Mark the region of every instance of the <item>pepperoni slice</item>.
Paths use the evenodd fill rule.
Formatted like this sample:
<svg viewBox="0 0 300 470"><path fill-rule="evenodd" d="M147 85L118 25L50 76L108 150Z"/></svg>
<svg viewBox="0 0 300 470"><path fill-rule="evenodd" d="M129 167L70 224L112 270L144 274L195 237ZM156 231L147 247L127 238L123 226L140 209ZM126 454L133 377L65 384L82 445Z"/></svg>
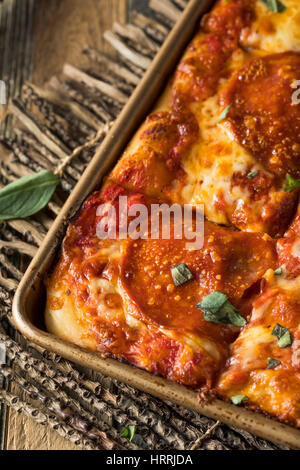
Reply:
<svg viewBox="0 0 300 470"><path fill-rule="evenodd" d="M217 290L221 291L228 295L233 303L239 303L245 291L261 278L265 271L274 264L275 256L274 242L270 238L260 234L237 232L206 222L204 246L201 250L186 250L186 240L141 240L133 241L128 249L122 266L123 282L129 295L139 307L141 314L157 324L173 328L199 329L208 333L210 326L202 322L201 316L195 306L203 297ZM171 273L171 269L181 263L185 263L193 274L195 279L182 286L175 288Z"/></svg>
<svg viewBox="0 0 300 470"><path fill-rule="evenodd" d="M255 156L266 168L279 175L284 175L288 172L296 177L300 177L300 106L292 103L293 84L300 76L300 55L292 52L276 54L252 60L240 71L235 74L221 97L224 106L231 106L228 117L228 123L237 141Z"/></svg>
<svg viewBox="0 0 300 470"><path fill-rule="evenodd" d="M193 340L187 338L193 337L194 351L202 353L203 361L198 361L201 374L205 376L207 381L211 381L229 353L229 345L237 335L237 327L211 323L203 320L203 314L196 306L205 296L218 290L224 292L243 315L247 315L249 308L247 297L248 290L260 279L267 268L274 265L276 257L274 243L271 239L260 234L237 232L206 222L203 248L199 250L186 250L186 240L141 240L131 241L126 251L121 268L121 281L124 292L123 296L128 311L146 324L162 331L168 331L188 344ZM193 275L193 279L183 285L176 287L172 278L171 269L181 263L185 263ZM204 340L219 354L218 360L208 351L204 353L200 346ZM205 369L204 362L209 362L209 372Z"/></svg>

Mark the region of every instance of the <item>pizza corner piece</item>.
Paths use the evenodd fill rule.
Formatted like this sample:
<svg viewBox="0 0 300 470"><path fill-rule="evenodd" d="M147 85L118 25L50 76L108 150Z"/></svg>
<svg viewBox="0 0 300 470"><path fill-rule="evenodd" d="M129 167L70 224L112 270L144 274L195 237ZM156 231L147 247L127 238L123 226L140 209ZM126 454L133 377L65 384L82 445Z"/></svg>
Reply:
<svg viewBox="0 0 300 470"><path fill-rule="evenodd" d="M293 0L220 0L204 18L152 112L138 130L101 188L90 196L70 223L57 261L46 277L47 301L45 316L48 330L57 336L86 348L128 363L193 389L213 393L235 404L258 410L300 428L300 212L298 206L300 179L300 101L297 97L297 82L300 78L300 2ZM186 221L179 217L187 206L191 208L188 219L193 238L186 231ZM168 218L159 215L153 236L153 211L161 211L168 213Z"/></svg>
<svg viewBox="0 0 300 470"><path fill-rule="evenodd" d="M296 427L300 427L300 276L300 239L295 230L300 225L296 218L293 224L293 229L288 231L285 237L277 241L278 266L275 270L269 269L262 279L260 293L254 300L251 314L247 324L231 347L231 355L227 360L226 365L218 380L217 388L220 395L230 400L237 396L243 396L246 406L264 412Z"/></svg>

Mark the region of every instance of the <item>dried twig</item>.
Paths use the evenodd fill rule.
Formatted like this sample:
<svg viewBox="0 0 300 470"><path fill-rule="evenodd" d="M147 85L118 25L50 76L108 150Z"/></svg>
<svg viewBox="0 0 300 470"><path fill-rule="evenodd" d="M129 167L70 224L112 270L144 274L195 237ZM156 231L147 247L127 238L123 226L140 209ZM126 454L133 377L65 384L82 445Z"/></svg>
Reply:
<svg viewBox="0 0 300 470"><path fill-rule="evenodd" d="M211 435L218 426L220 425L220 421L216 421L213 426L206 431L206 433L199 437L193 444L190 448L190 450L195 450L201 446L202 442L206 439L211 436Z"/></svg>
<svg viewBox="0 0 300 470"><path fill-rule="evenodd" d="M55 175L61 176L66 166L70 164L70 162L82 152L86 149L88 149L94 147L100 139L108 133L114 122L110 122L102 127L97 133L95 137L89 140L84 144L82 146L78 147L68 156L64 159L55 171Z"/></svg>

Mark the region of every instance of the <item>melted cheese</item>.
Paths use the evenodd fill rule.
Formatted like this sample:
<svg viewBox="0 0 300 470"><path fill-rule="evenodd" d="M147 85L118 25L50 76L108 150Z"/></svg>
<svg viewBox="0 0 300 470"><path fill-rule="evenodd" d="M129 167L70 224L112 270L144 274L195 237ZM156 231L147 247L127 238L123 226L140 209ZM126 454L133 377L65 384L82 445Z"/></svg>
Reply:
<svg viewBox="0 0 300 470"><path fill-rule="evenodd" d="M292 345L293 354L292 355L292 365L296 368L300 368L300 340L295 340Z"/></svg>
<svg viewBox="0 0 300 470"><path fill-rule="evenodd" d="M199 204L204 204L206 216L211 220L217 223L226 224L230 223L226 215L217 210L215 198L221 190L225 198L228 205L243 204L248 199L249 195L246 191L242 191L240 187L235 186L231 189L232 175L236 172L245 173L248 167L252 170L260 170L261 168L255 160L249 153L236 143L234 139L227 130L226 126L223 122L217 123L220 115L220 109L217 96L213 96L203 103L200 111L197 115L201 130L201 140L198 145L194 146L192 152L183 165L184 169L188 176L188 181L183 190L183 199L186 203Z"/></svg>
<svg viewBox="0 0 300 470"><path fill-rule="evenodd" d="M195 352L203 351L210 355L213 359L219 362L222 358L217 348L215 343L204 337L201 337L197 335L189 333L181 333L180 336L181 339L184 339L185 343L189 345ZM161 329L166 335L174 339L177 338L178 340L178 334L174 334L174 330Z"/></svg>
<svg viewBox="0 0 300 470"><path fill-rule="evenodd" d="M300 292L300 276L299 276L294 279L288 279L283 276L278 276L277 283L277 284L279 288L288 292L296 292L296 293Z"/></svg>
<svg viewBox="0 0 300 470"><path fill-rule="evenodd" d="M47 293L47 303L45 313L45 319L47 330L51 333L67 341L92 350L96 350L97 348L96 342L93 336L89 335L89 325L82 315L82 312L78 311L75 306L71 296L66 296L64 291L61 291L49 289ZM51 308L51 304L48 300L52 297L62 300L63 298L63 305L59 308Z"/></svg>
<svg viewBox="0 0 300 470"><path fill-rule="evenodd" d="M254 307L252 313L252 321L255 321L263 318L270 307L272 302L273 302L273 299L269 299L263 303L258 307Z"/></svg>
<svg viewBox="0 0 300 470"><path fill-rule="evenodd" d="M118 241L114 243L112 243L107 247L103 247L99 252L97 255L98 256L100 255L101 257L113 259L120 259L122 250L122 243L121 245Z"/></svg>
<svg viewBox="0 0 300 470"><path fill-rule="evenodd" d="M187 180L182 192L182 199L184 203L203 204L206 217L216 223L228 225L232 225L232 216L235 211L252 212L252 220L247 222L247 231L257 232L263 229L262 219L268 218L265 199L253 201L247 188L232 184L233 175L239 173L245 176L248 172L257 171L262 175L271 176L247 150L237 143L226 121L218 122L221 111L217 94L203 102L196 112L201 131L201 136L199 142L193 148L190 154L183 163L183 167L187 175ZM269 196L271 202L276 206L279 193L271 192ZM218 206L220 196L225 203L225 209L221 211Z"/></svg>
<svg viewBox="0 0 300 470"><path fill-rule="evenodd" d="M240 360L241 358L239 365L243 370L247 370L248 368L252 368L259 355L259 350L261 346L274 343L277 339L271 335L271 331L269 329L265 329L263 326L259 325L243 331L240 336L237 342L240 346L239 354Z"/></svg>
<svg viewBox="0 0 300 470"><path fill-rule="evenodd" d="M287 51L300 51L300 15L299 0L284 0L283 2L287 9L281 13L274 13L269 9L265 5L261 0L257 0L255 10L257 19L251 27L245 29L242 33L242 45L261 49L269 53L275 53Z"/></svg>
<svg viewBox="0 0 300 470"><path fill-rule="evenodd" d="M293 245L291 253L292 256L296 258L300 258L300 239L298 239Z"/></svg>

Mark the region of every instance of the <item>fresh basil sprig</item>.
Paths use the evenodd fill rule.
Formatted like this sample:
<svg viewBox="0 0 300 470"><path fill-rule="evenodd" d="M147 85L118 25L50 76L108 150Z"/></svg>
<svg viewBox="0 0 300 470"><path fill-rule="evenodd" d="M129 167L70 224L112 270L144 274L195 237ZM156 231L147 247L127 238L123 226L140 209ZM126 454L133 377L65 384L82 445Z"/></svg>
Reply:
<svg viewBox="0 0 300 470"><path fill-rule="evenodd" d="M288 173L286 175L286 184L284 188L285 193L286 192L290 192L299 188L300 188L300 179L296 179Z"/></svg>
<svg viewBox="0 0 300 470"><path fill-rule="evenodd" d="M229 113L231 106L231 104L227 106L220 115L218 119L217 123L219 123L227 117Z"/></svg>
<svg viewBox="0 0 300 470"><path fill-rule="evenodd" d="M173 279L175 286L180 286L193 279L193 275L186 264L182 263L177 266L171 269Z"/></svg>
<svg viewBox="0 0 300 470"><path fill-rule="evenodd" d="M278 341L278 345L280 348L284 348L291 345L292 344L292 340L291 335L289 329L277 323L273 329L272 334L273 335L277 337Z"/></svg>
<svg viewBox="0 0 300 470"><path fill-rule="evenodd" d="M210 322L217 324L228 324L240 327L245 326L247 322L239 313L235 307L228 301L228 297L223 293L219 291L215 291L204 298L202 300L197 306L204 314L204 320Z"/></svg>
<svg viewBox="0 0 300 470"><path fill-rule="evenodd" d="M286 10L286 6L279 0L262 0L263 2L272 12L277 13L281 13Z"/></svg>
<svg viewBox="0 0 300 470"><path fill-rule="evenodd" d="M123 432L119 435L122 437L127 437L130 442L132 441L134 436L136 432L137 426L135 425L128 425L124 428Z"/></svg>
<svg viewBox="0 0 300 470"><path fill-rule="evenodd" d="M0 220L8 220L28 217L38 212L46 206L50 200L54 192L59 181L58 177L48 170L43 170L41 172L23 177L4 187L0 192Z"/></svg>

